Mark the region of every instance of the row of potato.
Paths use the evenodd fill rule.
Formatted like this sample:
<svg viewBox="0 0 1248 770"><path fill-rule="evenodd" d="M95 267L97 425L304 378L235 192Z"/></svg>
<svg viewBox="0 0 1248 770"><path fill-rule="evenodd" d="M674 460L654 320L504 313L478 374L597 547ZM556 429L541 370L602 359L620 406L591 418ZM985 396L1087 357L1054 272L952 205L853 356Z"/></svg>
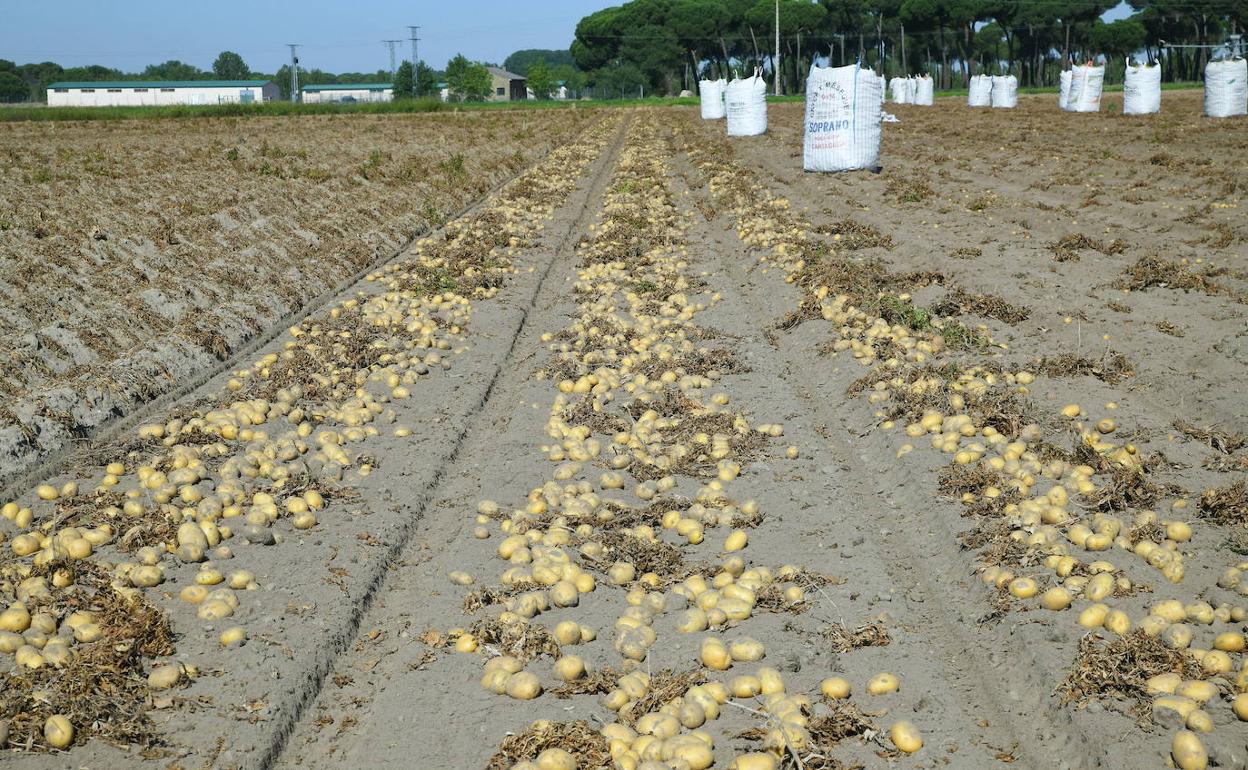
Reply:
<svg viewBox="0 0 1248 770"><path fill-rule="evenodd" d="M1013 395L1025 397L1044 385L1043 378L1025 369L982 365L996 345L991 342L976 356L950 349L939 330L919 332L884 320L872 309L873 296L852 298L844 292L853 288L822 283L807 261L815 242L811 225L731 157L730 148L690 135L683 146L703 171L720 210L732 217L742 242L759 253L761 262L780 269L788 282L798 285L828 326L836 353L847 353L875 374L866 399L877 406L878 430L903 432L896 454L899 459L915 450L914 440L925 438L957 468L985 471L976 487L961 494L969 510L987 510L1010 525L1009 539L1025 547L1034 568L982 563L978 572L986 584L1021 602L1033 602L1054 613L1076 608L1075 623L1119 637L1135 632L1161 639L1170 648L1187 652L1201 673L1195 679L1163 674L1148 681L1153 711L1175 710L1186 727L1174 734L1171 760L1184 770L1204 768L1210 760L1199 735L1213 731L1217 709L1227 709L1240 721L1248 718L1248 672L1243 625L1247 615L1243 605L1203 600L1211 586L1191 586L1188 600L1158 600L1139 618L1116 606L1134 587L1122 568L1125 561L1141 560L1173 584L1182 584L1193 526L1181 518L1166 518L1151 510L1139 510L1130 515L1088 514L1082 504L1097 498L1119 469L1145 475L1142 450L1127 441L1115 440L1117 403L1109 402L1099 420L1077 404L1064 405L1053 422L1077 436L1080 460L1045 457L1045 447L1056 445L1062 434L1033 423L1007 434L987 423L996 417L986 396ZM925 409L906 420L890 419L889 405L903 407L917 395L949 405L947 410ZM1245 563L1228 564L1218 586L1238 592ZM957 367L955 375L928 376L924 373L949 365ZM1171 504L1176 517L1185 513L1186 499ZM1129 534L1143 530L1157 533L1134 540Z"/></svg>
<svg viewBox="0 0 1248 770"><path fill-rule="evenodd" d="M576 179L605 145L612 127L604 121L489 198L482 211L457 220L435 236L419 240L407 256L368 276L366 288L293 326L279 349L234 372L209 408L201 408L137 428L141 449L118 455L98 471L83 469L69 479L40 485L27 496L0 506L0 540L9 552L0 564L0 595L8 605L0 615L0 661L0 685L17 687L40 669L50 673L37 681L56 682L55 669L72 679L79 645L109 645L118 632L83 607L98 601L89 588L75 584L73 562L91 561L112 578L104 588L140 605L160 601L142 592L172 583L199 620L216 624L246 614L245 593L258 587L253 570L229 567L234 559L259 564L264 560L254 549L277 544L317 525L335 496L374 470L369 441L383 434L419 440L399 419L399 404L461 350L475 302L493 297L515 269L511 261L523 243L530 241L569 194ZM60 750L100 732L102 726L72 722L73 703L60 695L32 689L16 713L0 714L8 744ZM188 683L198 673L174 654L165 662L150 661L146 684L154 691ZM229 624L218 636L223 649L246 643L245 626ZM17 727L42 728L37 735L10 729L6 717ZM32 714L46 714L40 726Z"/></svg>

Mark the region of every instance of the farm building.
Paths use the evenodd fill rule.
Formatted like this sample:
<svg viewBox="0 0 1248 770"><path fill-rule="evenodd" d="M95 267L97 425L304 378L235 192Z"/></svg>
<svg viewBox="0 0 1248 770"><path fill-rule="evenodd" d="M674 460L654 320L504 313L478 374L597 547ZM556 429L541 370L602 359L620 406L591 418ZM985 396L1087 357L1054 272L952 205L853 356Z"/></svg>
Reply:
<svg viewBox="0 0 1248 770"><path fill-rule="evenodd" d="M90 82L56 82L47 87L48 106L141 106L164 105L202 105L236 103L253 103L277 100L280 96L278 85L268 80L206 80L202 81L112 81Z"/></svg>
<svg viewBox="0 0 1248 770"><path fill-rule="evenodd" d="M354 83L352 84L321 84L304 86L301 90L301 100L306 103L351 102L388 102L394 99L393 83Z"/></svg>
<svg viewBox="0 0 1248 770"><path fill-rule="evenodd" d="M497 67L487 67L492 80L492 90L489 101L524 101L527 97L526 79L522 76Z"/></svg>

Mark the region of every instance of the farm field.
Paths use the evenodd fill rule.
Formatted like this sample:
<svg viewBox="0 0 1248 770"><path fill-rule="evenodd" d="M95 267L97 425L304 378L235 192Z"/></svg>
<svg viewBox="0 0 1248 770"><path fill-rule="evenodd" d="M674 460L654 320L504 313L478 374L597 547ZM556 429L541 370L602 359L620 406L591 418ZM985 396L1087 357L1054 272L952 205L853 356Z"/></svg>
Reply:
<svg viewBox="0 0 1248 770"><path fill-rule="evenodd" d="M1045 768L1235 767L1248 765L1248 669L1244 665L1248 551L1248 401L1237 386L1248 373L1248 232L1242 213L1248 135L1241 122L1200 119L1199 92L1168 92L1156 117L1060 113L1050 97L1021 97L1018 110L970 110L958 99L929 108L887 105L881 174L803 174L801 104L771 105L766 136L730 139L690 108L532 112L537 141L393 137L392 153L462 153L476 206L386 261L301 262L327 276L299 304L363 271L364 277L186 396L150 408L139 425L94 441L61 474L24 486L2 512L0 723L12 767L427 768ZM404 225L427 196L358 183L326 210L382 208ZM473 115L512 137L524 113ZM213 257L225 269L256 233ZM120 291L87 305L119 314ZM280 287L287 261L257 284ZM343 123L338 147L360 141ZM203 181L198 195L231 195Z"/></svg>
<svg viewBox="0 0 1248 770"><path fill-rule="evenodd" d="M584 113L556 118L538 113L487 114L146 121L54 125L6 124L0 132L0 283L0 354L11 366L0 387L0 485L114 418L214 369L243 345L263 336L313 299L340 286L513 175L584 125Z"/></svg>

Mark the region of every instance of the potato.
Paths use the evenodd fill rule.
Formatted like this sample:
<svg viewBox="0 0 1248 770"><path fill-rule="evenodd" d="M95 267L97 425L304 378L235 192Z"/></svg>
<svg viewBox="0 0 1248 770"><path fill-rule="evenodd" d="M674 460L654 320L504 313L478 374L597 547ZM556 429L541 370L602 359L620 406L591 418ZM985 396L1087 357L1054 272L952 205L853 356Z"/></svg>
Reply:
<svg viewBox="0 0 1248 770"><path fill-rule="evenodd" d="M923 743L921 736L917 729L911 722L903 720L894 724L890 729L889 734L890 738L899 751L909 754L915 753L922 747Z"/></svg>
<svg viewBox="0 0 1248 770"><path fill-rule="evenodd" d="M875 675L867 684L866 691L872 695L881 695L896 692L899 688L899 680L895 675L886 672Z"/></svg>
<svg viewBox="0 0 1248 770"><path fill-rule="evenodd" d="M69 720L63 715L55 714L46 719L43 729L44 740L53 748L62 749L67 747L73 742L75 731Z"/></svg>
<svg viewBox="0 0 1248 770"><path fill-rule="evenodd" d="M748 753L736 757L730 765L730 770L775 770L778 766L778 761L776 755L768 753Z"/></svg>
<svg viewBox="0 0 1248 770"><path fill-rule="evenodd" d="M231 648L241 646L247 638L245 630L239 626L233 626L223 631L219 638L219 642L222 647Z"/></svg>
<svg viewBox="0 0 1248 770"><path fill-rule="evenodd" d="M1187 730L1182 730L1176 733L1172 741L1171 752L1175 765L1181 770L1204 770L1208 765L1208 755L1202 743L1195 733Z"/></svg>
<svg viewBox="0 0 1248 770"><path fill-rule="evenodd" d="M506 682L505 692L508 696L520 700L530 700L537 697L541 692L541 686L537 676L529 672L522 671L512 675Z"/></svg>
<svg viewBox="0 0 1248 770"><path fill-rule="evenodd" d="M728 648L718 639L714 637L708 637L702 641L700 649L699 658L703 665L713 670L727 670L732 664L732 659Z"/></svg>
<svg viewBox="0 0 1248 770"><path fill-rule="evenodd" d="M148 677L148 685L151 689L158 690L168 689L177 684L182 675L182 666L166 664L157 666L153 668Z"/></svg>
<svg viewBox="0 0 1248 770"><path fill-rule="evenodd" d="M1071 605L1072 599L1071 593L1066 589L1062 587L1054 587L1045 591L1040 598L1040 605L1046 609L1053 611L1058 611L1066 609Z"/></svg>
<svg viewBox="0 0 1248 770"><path fill-rule="evenodd" d="M743 530L738 529L729 534L725 541L724 551L729 552L739 551L745 548L748 543L748 534Z"/></svg>
<svg viewBox="0 0 1248 770"><path fill-rule="evenodd" d="M727 685L735 698L749 698L753 697L759 693L761 689L761 684L756 676L744 675L732 678Z"/></svg>
<svg viewBox="0 0 1248 770"><path fill-rule="evenodd" d="M1232 709L1236 717L1242 721L1248 721L1248 694L1241 693L1236 695L1232 703Z"/></svg>
<svg viewBox="0 0 1248 770"><path fill-rule="evenodd" d="M763 644L749 637L744 637L730 642L728 646L733 661L748 662L754 662L764 658L765 650Z"/></svg>
<svg viewBox="0 0 1248 770"><path fill-rule="evenodd" d="M1035 580L1027 577L1021 577L1013 579L1009 584L1009 593L1016 598L1025 599L1030 598L1036 595L1038 589Z"/></svg>
<svg viewBox="0 0 1248 770"><path fill-rule="evenodd" d="M549 748L544 750L537 756L535 763L538 770L578 770L578 766L574 757L564 749L558 748Z"/></svg>
<svg viewBox="0 0 1248 770"><path fill-rule="evenodd" d="M839 677L832 677L822 680L820 686L821 693L826 697L834 700L848 698L851 692L851 687L847 680Z"/></svg>
<svg viewBox="0 0 1248 770"><path fill-rule="evenodd" d="M582 678L586 673L586 667L584 662L579 656L573 655L565 655L558 659L554 665L554 673L560 680L569 682Z"/></svg>

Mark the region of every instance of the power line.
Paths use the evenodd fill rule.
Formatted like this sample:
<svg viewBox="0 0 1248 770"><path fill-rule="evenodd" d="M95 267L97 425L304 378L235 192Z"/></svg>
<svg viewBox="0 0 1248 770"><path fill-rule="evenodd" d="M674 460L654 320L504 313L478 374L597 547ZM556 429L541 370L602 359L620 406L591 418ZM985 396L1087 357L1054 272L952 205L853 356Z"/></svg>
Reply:
<svg viewBox="0 0 1248 770"><path fill-rule="evenodd" d="M297 49L301 44L285 44L290 48L291 60L291 102L299 102L298 79L298 68L299 60L297 56Z"/></svg>
<svg viewBox="0 0 1248 770"><path fill-rule="evenodd" d="M409 25L412 59L411 57L412 71L412 96L415 97L418 93L419 78L417 50L417 44L419 40L417 34L420 27Z"/></svg>
<svg viewBox="0 0 1248 770"><path fill-rule="evenodd" d="M388 47L389 53L390 75L393 82L396 72L396 45L404 41L401 39L397 39L395 40L387 40L381 41Z"/></svg>

